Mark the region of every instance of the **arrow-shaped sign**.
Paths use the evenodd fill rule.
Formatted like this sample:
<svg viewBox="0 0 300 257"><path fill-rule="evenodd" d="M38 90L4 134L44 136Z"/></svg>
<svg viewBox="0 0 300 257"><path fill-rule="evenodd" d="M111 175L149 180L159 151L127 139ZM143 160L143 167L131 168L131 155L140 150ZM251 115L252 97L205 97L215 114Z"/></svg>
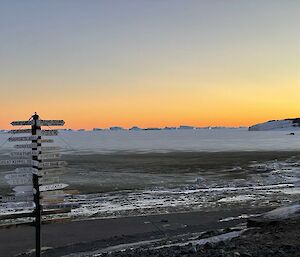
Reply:
<svg viewBox="0 0 300 257"><path fill-rule="evenodd" d="M55 204L64 203L64 199L63 198L57 199L58 198L54 198L50 199L45 199L41 200L41 204L43 205L43 204L47 205L48 204Z"/></svg>
<svg viewBox="0 0 300 257"><path fill-rule="evenodd" d="M7 179L7 183L10 185L28 185L32 184L32 177L18 177L20 178Z"/></svg>
<svg viewBox="0 0 300 257"><path fill-rule="evenodd" d="M62 167L67 165L67 162L65 161L54 161L50 162L38 162L40 163L34 162L34 166L35 165L40 168L57 167Z"/></svg>
<svg viewBox="0 0 300 257"><path fill-rule="evenodd" d="M55 141L52 139L40 139L42 140L38 140L38 144L39 142L42 143L52 143Z"/></svg>
<svg viewBox="0 0 300 257"><path fill-rule="evenodd" d="M41 205L43 206L43 209L57 209L72 208L76 208L80 207L80 204L76 203L67 203L65 204L51 204L47 205L45 204Z"/></svg>
<svg viewBox="0 0 300 257"><path fill-rule="evenodd" d="M65 188L69 186L68 184L59 183L57 184L44 185L40 186L40 190L41 192L45 191L49 191L61 189Z"/></svg>
<svg viewBox="0 0 300 257"><path fill-rule="evenodd" d="M35 206L34 202L25 202L17 203L9 202L11 203L6 203L6 204L4 207L3 205L0 207L7 209L11 209L15 211L17 209L21 209L35 207Z"/></svg>
<svg viewBox="0 0 300 257"><path fill-rule="evenodd" d="M29 121L15 121L11 122L11 125L16 126L20 126L33 125L33 121L31 120L27 120Z"/></svg>
<svg viewBox="0 0 300 257"><path fill-rule="evenodd" d="M49 178L41 178L39 179L39 183L44 184L57 183L59 182L59 178L57 177L51 177Z"/></svg>
<svg viewBox="0 0 300 257"><path fill-rule="evenodd" d="M37 148L37 143L33 143L29 144L15 145L14 147L19 149L22 148Z"/></svg>
<svg viewBox="0 0 300 257"><path fill-rule="evenodd" d="M61 148L57 146L46 146L44 147L40 147L39 146L38 151L46 152L44 151L53 151L58 150Z"/></svg>
<svg viewBox="0 0 300 257"><path fill-rule="evenodd" d="M58 190L54 191L49 191L41 192L41 194L42 198L46 198L61 197L69 196L72 195L77 194L80 192L77 190Z"/></svg>
<svg viewBox="0 0 300 257"><path fill-rule="evenodd" d="M56 175L63 174L63 171L60 169L53 169L39 170L35 169L37 170L33 171L33 173L39 176L52 175Z"/></svg>
<svg viewBox="0 0 300 257"><path fill-rule="evenodd" d="M13 157L22 157L31 158L32 156L36 156L40 153L38 152L40 151L34 150L30 151L24 151L12 152L9 154Z"/></svg>
<svg viewBox="0 0 300 257"><path fill-rule="evenodd" d="M32 130L30 129L21 129L17 130L10 130L9 133L14 134L23 134L21 133L31 134L32 132Z"/></svg>
<svg viewBox="0 0 300 257"><path fill-rule="evenodd" d="M38 159L40 160L49 159L56 159L61 157L61 154L59 153L45 153L47 154L42 154L38 155Z"/></svg>
<svg viewBox="0 0 300 257"><path fill-rule="evenodd" d="M38 120L37 123L38 126L62 126L66 123L62 120Z"/></svg>
<svg viewBox="0 0 300 257"><path fill-rule="evenodd" d="M32 181L32 173L12 173L5 175L5 179L7 180L22 179L31 179Z"/></svg>
<svg viewBox="0 0 300 257"><path fill-rule="evenodd" d="M58 134L58 130L41 130L36 133L42 136L57 136Z"/></svg>
<svg viewBox="0 0 300 257"><path fill-rule="evenodd" d="M17 173L32 173L34 169L31 167L19 167L21 168L16 168L15 171Z"/></svg>
<svg viewBox="0 0 300 257"><path fill-rule="evenodd" d="M24 192L33 192L33 186L31 185L27 185L25 186L17 186L13 188L13 191L21 193Z"/></svg>
<svg viewBox="0 0 300 257"><path fill-rule="evenodd" d="M7 140L10 142L23 141L28 141L37 140L38 138L38 136L34 135L33 136L21 137L11 137Z"/></svg>
<svg viewBox="0 0 300 257"><path fill-rule="evenodd" d="M31 165L31 160L25 159L18 159L14 160L0 160L0 165Z"/></svg>
<svg viewBox="0 0 300 257"><path fill-rule="evenodd" d="M33 197L31 196L0 196L0 202L22 202L33 201Z"/></svg>
<svg viewBox="0 0 300 257"><path fill-rule="evenodd" d="M32 189L32 191L16 191L14 192L15 196L33 196L33 195L35 191L35 189Z"/></svg>

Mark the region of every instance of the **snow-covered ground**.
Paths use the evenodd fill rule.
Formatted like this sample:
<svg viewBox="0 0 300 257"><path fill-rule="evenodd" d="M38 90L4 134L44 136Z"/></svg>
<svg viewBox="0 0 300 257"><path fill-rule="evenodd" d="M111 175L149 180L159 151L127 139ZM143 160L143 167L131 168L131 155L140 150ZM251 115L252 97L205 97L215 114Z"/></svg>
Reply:
<svg viewBox="0 0 300 257"><path fill-rule="evenodd" d="M284 131L282 130L290 131L288 130L296 131L300 131L300 129L299 122L300 122L299 118L294 119L277 120L273 120L266 122L254 125L249 128L249 130L254 131L261 131L278 130Z"/></svg>

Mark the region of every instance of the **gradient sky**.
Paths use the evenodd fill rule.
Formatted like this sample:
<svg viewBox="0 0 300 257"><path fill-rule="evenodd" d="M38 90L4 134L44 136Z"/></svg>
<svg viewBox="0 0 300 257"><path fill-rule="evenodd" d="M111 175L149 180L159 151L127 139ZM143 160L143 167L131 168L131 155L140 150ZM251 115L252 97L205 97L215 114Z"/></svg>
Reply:
<svg viewBox="0 0 300 257"><path fill-rule="evenodd" d="M66 127L79 128L106 127L118 125L128 127L135 125L145 127L188 125L202 126L211 125L249 125L267 120L300 116L300 1L252 0L118 0L61 0L27 1L1 0L0 5L0 109L0 128L8 128L10 120L27 119L35 110L45 119L65 119Z"/></svg>

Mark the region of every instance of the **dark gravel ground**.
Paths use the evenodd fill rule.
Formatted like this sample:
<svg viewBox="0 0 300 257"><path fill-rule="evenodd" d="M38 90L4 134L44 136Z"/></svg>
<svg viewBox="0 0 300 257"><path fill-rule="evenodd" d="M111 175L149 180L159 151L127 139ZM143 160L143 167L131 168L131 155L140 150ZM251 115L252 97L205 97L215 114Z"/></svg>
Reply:
<svg viewBox="0 0 300 257"><path fill-rule="evenodd" d="M159 249L142 249L142 248L120 252L106 253L98 256L105 257L186 257L240 257L300 257L300 220L296 221L290 221L277 224L270 224L264 227L258 228L253 228L245 232L239 237L226 242L222 242L215 244L210 243L197 247L190 244L185 246L177 246Z"/></svg>

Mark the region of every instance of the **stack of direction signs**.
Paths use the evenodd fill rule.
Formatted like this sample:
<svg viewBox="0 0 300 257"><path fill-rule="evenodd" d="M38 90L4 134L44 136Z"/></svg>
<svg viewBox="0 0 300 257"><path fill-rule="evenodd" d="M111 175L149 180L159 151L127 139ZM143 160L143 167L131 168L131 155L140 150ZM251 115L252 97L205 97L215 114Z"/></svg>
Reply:
<svg viewBox="0 0 300 257"><path fill-rule="evenodd" d="M0 165L9 165L17 167L14 171L9 172L4 176L7 182L12 188L13 193L6 196L0 196L0 202L5 203L8 208L18 202L18 206L22 208L32 207L32 216L36 218L34 224L36 228L36 256L39 257L41 253L40 233L41 221L41 216L49 211L52 213L56 210L60 212L62 210L69 211L73 208L79 207L78 205L64 202L64 196L68 194L64 189L68 187L68 184L60 183L58 175L62 173L62 168L68 164L64 161L59 160L61 154L57 152L60 149L56 146L47 146L55 141L51 138L58 135L58 130L42 130L42 126L64 126L64 120L41 120L36 113L27 121L13 121L10 125L17 126L32 126L29 128L9 131L12 135L8 140L13 143L17 143L13 147L17 150L11 153L12 160L0 160Z"/></svg>

